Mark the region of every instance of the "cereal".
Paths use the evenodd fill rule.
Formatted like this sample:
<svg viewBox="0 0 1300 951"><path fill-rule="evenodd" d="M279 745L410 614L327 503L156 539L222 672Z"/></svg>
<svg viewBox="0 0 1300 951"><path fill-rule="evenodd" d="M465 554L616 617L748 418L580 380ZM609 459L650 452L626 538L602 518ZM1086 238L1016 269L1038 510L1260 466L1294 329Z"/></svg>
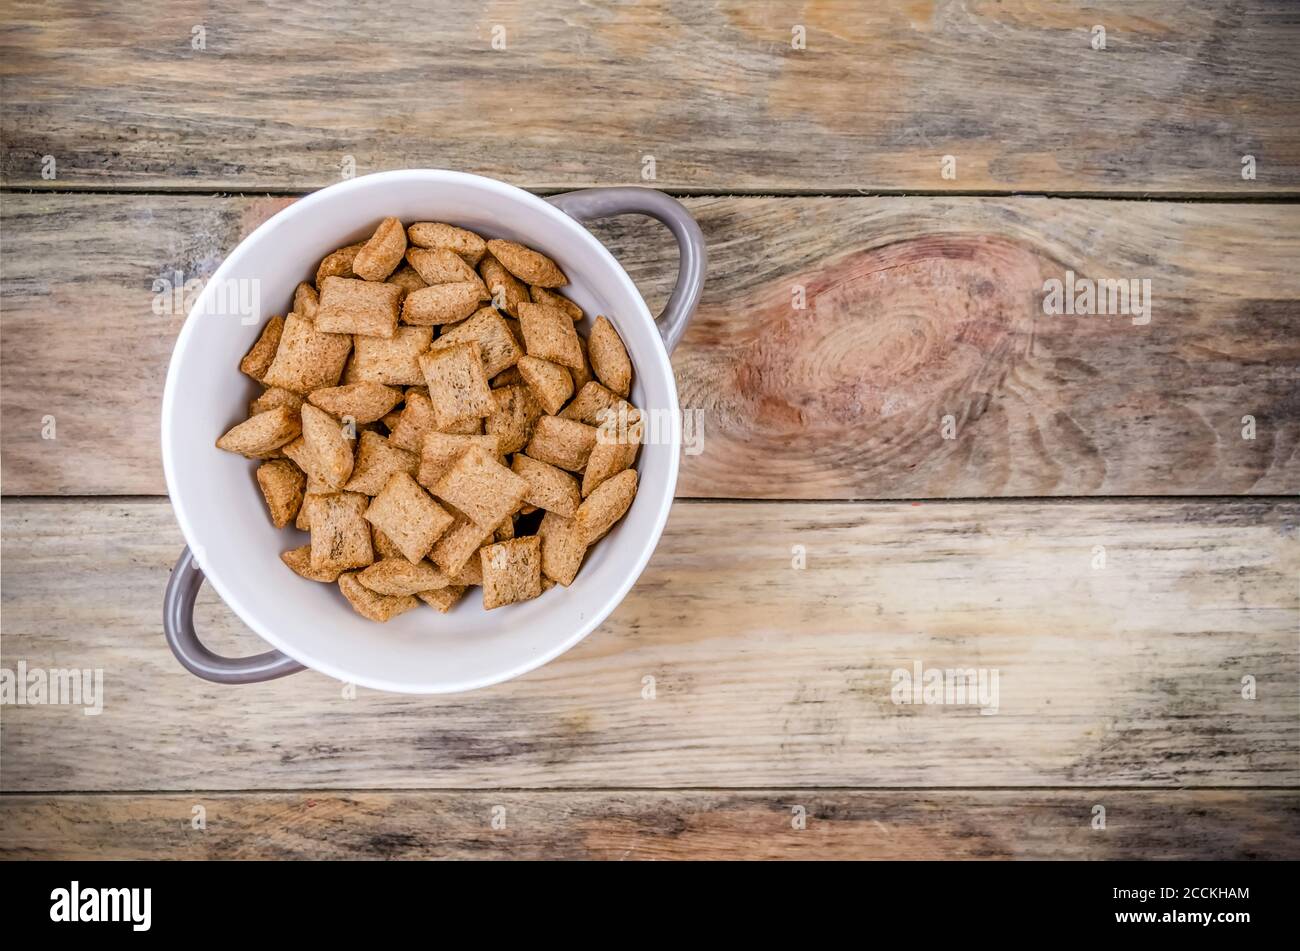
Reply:
<svg viewBox="0 0 1300 951"><path fill-rule="evenodd" d="M263 463L257 468L256 477L270 513L273 525L277 528L282 528L291 520L295 518L303 501L306 477L300 468L288 459L278 459Z"/></svg>
<svg viewBox="0 0 1300 951"><path fill-rule="evenodd" d="M403 400L404 395L401 390L373 382L356 382L334 387L322 388L312 392L309 396L310 403L341 419L350 418L355 422L361 424L373 422L382 418Z"/></svg>
<svg viewBox="0 0 1300 951"><path fill-rule="evenodd" d="M382 623L418 606L419 601L413 596L395 597L378 594L366 587L359 579L359 572L348 572L340 575L337 582L341 592L357 613L370 620Z"/></svg>
<svg viewBox="0 0 1300 951"><path fill-rule="evenodd" d="M351 278L355 276L352 265L363 244L357 243L339 249L326 256L320 263L315 276L315 284L319 290L326 278L331 276Z"/></svg>
<svg viewBox="0 0 1300 951"><path fill-rule="evenodd" d="M427 248L446 248L458 254L472 267L477 266L486 251L486 243L483 238L473 232L444 223L428 222L416 222L408 228L408 237L411 244Z"/></svg>
<svg viewBox="0 0 1300 951"><path fill-rule="evenodd" d="M529 504L548 511L571 517L575 515L581 502L581 496L577 479L571 474L551 465L534 459L524 454L516 454L513 459L512 470L527 481L529 487L523 499Z"/></svg>
<svg viewBox="0 0 1300 951"><path fill-rule="evenodd" d="M285 321L282 316L273 316L268 321L254 345L240 362L240 371L261 382L272 365L284 329Z"/></svg>
<svg viewBox="0 0 1300 951"><path fill-rule="evenodd" d="M629 468L635 460L643 435L643 425L638 413L620 433L618 425L608 429L598 427L597 440L583 474L581 493L584 498L588 496L602 483L613 476Z"/></svg>
<svg viewBox="0 0 1300 951"><path fill-rule="evenodd" d="M425 435L418 466L417 481L431 491L437 482L452 466L463 453L475 446L483 447L493 458L498 455L497 437L490 435L467 435L443 433L434 431Z"/></svg>
<svg viewBox="0 0 1300 951"><path fill-rule="evenodd" d="M396 426L391 428L389 440L392 445L406 451L419 454L426 434L436 429L433 405L427 394L416 391L407 394L404 408Z"/></svg>
<svg viewBox="0 0 1300 951"><path fill-rule="evenodd" d="M244 455L259 455L268 453L292 441L302 431L299 416L290 407L281 405L270 409L236 425L217 440L217 448Z"/></svg>
<svg viewBox="0 0 1300 951"><path fill-rule="evenodd" d="M460 256L448 248L416 248L409 249L406 253L406 260L418 275L425 285L469 282L481 284L482 280L476 271Z"/></svg>
<svg viewBox="0 0 1300 951"><path fill-rule="evenodd" d="M506 369L489 380L490 387L494 389L507 386L518 384L522 382L522 376L519 372L517 366Z"/></svg>
<svg viewBox="0 0 1300 951"><path fill-rule="evenodd" d="M550 415L544 415L538 419L525 453L530 457L573 472L580 472L586 465L597 438L597 429L592 426Z"/></svg>
<svg viewBox="0 0 1300 951"><path fill-rule="evenodd" d="M391 440L372 432L367 431L360 434L355 463L350 479L344 487L345 491L360 493L369 496L379 495L392 475L402 471L412 476L416 471L419 463L417 455L399 448L391 444Z"/></svg>
<svg viewBox="0 0 1300 951"><path fill-rule="evenodd" d="M422 601L442 613L446 613L454 604L458 602L467 590L465 586L451 585L438 589L418 593L417 597Z"/></svg>
<svg viewBox="0 0 1300 951"><path fill-rule="evenodd" d="M387 278L387 283L395 285L401 289L404 296L412 291L420 289L427 286L416 270L408 264L403 264Z"/></svg>
<svg viewBox="0 0 1300 951"><path fill-rule="evenodd" d="M367 281L384 281L402 261L407 245L406 233L401 222L395 218L390 217L384 219L373 234L356 254L351 267L357 276Z"/></svg>
<svg viewBox="0 0 1300 951"><path fill-rule="evenodd" d="M291 313L285 320L284 331L279 342L274 360L262 380L265 385L284 388L300 394L305 394L322 387L335 386L339 381L352 346L352 336L321 332L306 318Z"/></svg>
<svg viewBox="0 0 1300 951"><path fill-rule="evenodd" d="M484 529L467 516L449 506L454 521L452 526L435 544L429 555L430 560L449 575L456 575L471 557L475 556L480 546L492 536L493 528Z"/></svg>
<svg viewBox="0 0 1300 951"><path fill-rule="evenodd" d="M520 326L523 334L528 355L552 361L567 367L580 368L585 364L578 337L572 321L562 310L545 305L525 303L518 307Z"/></svg>
<svg viewBox="0 0 1300 951"><path fill-rule="evenodd" d="M481 527L493 528L518 508L528 488L528 483L499 462L494 454L479 446L473 446L464 452L433 486L434 494L450 503Z"/></svg>
<svg viewBox="0 0 1300 951"><path fill-rule="evenodd" d="M453 518L419 486L408 473L400 472L392 475L382 491L370 503L364 514L365 519L385 533L408 561L418 562L428 554L434 543L453 524Z"/></svg>
<svg viewBox="0 0 1300 951"><path fill-rule="evenodd" d="M620 401L618 396L600 384L593 381L582 387L573 401L568 404L558 415L563 418L577 421L593 426L601 422L601 412L617 405Z"/></svg>
<svg viewBox="0 0 1300 951"><path fill-rule="evenodd" d="M632 372L631 363L624 345L606 316L598 316L594 324L588 341L589 355L592 369L598 379L611 391L625 398L629 396Z"/></svg>
<svg viewBox="0 0 1300 951"><path fill-rule="evenodd" d="M450 577L427 561L413 563L400 557L382 559L358 573L358 580L369 589L379 594L394 596L414 595L419 593L444 587L451 583Z"/></svg>
<svg viewBox="0 0 1300 951"><path fill-rule="evenodd" d="M374 550L378 558L400 558L405 561L400 550L381 530L371 525L372 542Z"/></svg>
<svg viewBox="0 0 1300 951"><path fill-rule="evenodd" d="M287 406L295 412L299 410L303 401L302 396L281 388L269 387L258 397L249 404L249 416L251 417L278 406Z"/></svg>
<svg viewBox="0 0 1300 951"><path fill-rule="evenodd" d="M579 392L589 382L594 379L588 355L588 342L579 336L579 345L582 355L582 366L570 368L574 391Z"/></svg>
<svg viewBox="0 0 1300 951"><path fill-rule="evenodd" d="M325 583L334 583L342 571L338 569L323 569L317 570L312 568L310 558L311 544L306 544L294 549L282 552L280 557L283 563L296 573L309 580Z"/></svg>
<svg viewBox="0 0 1300 951"><path fill-rule="evenodd" d="M304 404L301 411L303 437L311 464L309 471L332 489L341 489L351 476L354 464L354 437L345 425L324 411L310 404Z"/></svg>
<svg viewBox="0 0 1300 951"><path fill-rule="evenodd" d="M574 520L553 512L546 512L537 533L541 541L542 569L545 576L566 587L572 583L580 568L588 547L574 530Z"/></svg>
<svg viewBox="0 0 1300 951"><path fill-rule="evenodd" d="M399 326L391 339L360 335L355 337L353 358L347 369L346 382L370 382L397 386L423 383L424 379L418 363L418 356L429 348L433 335L433 327Z"/></svg>
<svg viewBox="0 0 1300 951"><path fill-rule="evenodd" d="M535 535L483 547L480 551L484 609L488 610L537 597L541 592L541 560L540 541Z"/></svg>
<svg viewBox="0 0 1300 951"><path fill-rule="evenodd" d="M292 312L314 322L319 306L319 296L317 290L310 284L303 282L298 284L294 292Z"/></svg>
<svg viewBox="0 0 1300 951"><path fill-rule="evenodd" d="M520 451L527 445L536 421L545 412L533 395L528 386L512 385L492 390L495 409L486 419L485 431L497 438L499 454L506 455Z"/></svg>
<svg viewBox="0 0 1300 951"><path fill-rule="evenodd" d="M551 290L537 286L533 286L528 289L533 303L547 305L564 310L576 323L582 319L584 315L582 310L577 304L566 297Z"/></svg>
<svg viewBox="0 0 1300 951"><path fill-rule="evenodd" d="M568 279L553 260L541 253L514 242L499 239L487 241L487 249L512 275L529 284L545 288L559 287L568 284Z"/></svg>
<svg viewBox="0 0 1300 951"><path fill-rule="evenodd" d="M478 309L471 317L451 327L444 327L441 335L431 344L434 350L442 349L457 343L477 342L486 376L490 378L515 365L524 354L504 318L491 306Z"/></svg>
<svg viewBox="0 0 1300 951"><path fill-rule="evenodd" d="M326 277L320 293L320 302L315 321L316 329L321 332L365 335L391 339L396 333L402 297L402 289L393 284L337 277Z"/></svg>
<svg viewBox="0 0 1300 951"><path fill-rule="evenodd" d="M369 502L367 497L353 493L341 492L317 495L308 495L305 501L311 525L311 568L316 571L337 569L341 571L365 567L373 562L373 548L370 530L363 516Z"/></svg>
<svg viewBox="0 0 1300 951"><path fill-rule="evenodd" d="M521 375L537 402L548 415L556 415L573 394L573 381L569 370L558 364L531 355L520 358L518 366Z"/></svg>
<svg viewBox="0 0 1300 951"><path fill-rule="evenodd" d="M531 301L527 287L517 279L491 254L486 254L480 262L478 268L495 307L506 312L511 317L518 317L518 308L521 304Z"/></svg>
<svg viewBox="0 0 1300 951"><path fill-rule="evenodd" d="M602 537L625 513L632 503L637 487L637 470L627 469L603 482L581 504L574 519L574 531L585 544L590 545Z"/></svg>
<svg viewBox="0 0 1300 951"><path fill-rule="evenodd" d="M463 319L473 313L482 302L490 298L481 282L464 281L460 282L431 285L408 293L402 305L401 319L404 323L425 326L452 323Z"/></svg>
<svg viewBox="0 0 1300 951"><path fill-rule="evenodd" d="M490 414L495 408L477 343L469 342L429 351L421 356L419 362L427 383L436 425L440 428L468 416L482 417Z"/></svg>

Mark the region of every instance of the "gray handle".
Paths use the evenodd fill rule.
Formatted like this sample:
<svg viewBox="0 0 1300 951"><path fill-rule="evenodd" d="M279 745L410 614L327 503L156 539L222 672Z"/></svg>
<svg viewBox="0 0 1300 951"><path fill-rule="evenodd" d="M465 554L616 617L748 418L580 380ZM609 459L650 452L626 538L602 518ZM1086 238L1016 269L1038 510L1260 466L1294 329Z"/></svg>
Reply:
<svg viewBox="0 0 1300 951"><path fill-rule="evenodd" d="M192 673L208 681L225 684L242 684L266 681L304 670L304 666L277 650L243 658L229 658L213 653L199 641L193 622L193 609L198 591L204 579L203 573L188 546L183 551L168 581L164 598L163 626L168 645L181 664Z"/></svg>
<svg viewBox="0 0 1300 951"><path fill-rule="evenodd" d="M679 269L677 281L666 306L656 321L668 352L671 353L683 335L699 301L703 288L707 257L706 245L699 225L681 203L664 193L650 188L628 186L585 189L561 194L548 199L553 205L580 222L626 214L640 214L657 219L670 229L679 246Z"/></svg>

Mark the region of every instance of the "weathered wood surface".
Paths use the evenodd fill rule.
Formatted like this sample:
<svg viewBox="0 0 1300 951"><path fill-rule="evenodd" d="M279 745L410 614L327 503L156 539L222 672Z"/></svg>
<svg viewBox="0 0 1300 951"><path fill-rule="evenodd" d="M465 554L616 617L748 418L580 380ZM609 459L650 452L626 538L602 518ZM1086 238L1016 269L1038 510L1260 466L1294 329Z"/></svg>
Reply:
<svg viewBox="0 0 1300 951"><path fill-rule="evenodd" d="M1300 856L1300 793L1289 791L1124 790L976 791L771 789L732 791L468 791L134 794L0 796L0 858L105 859L185 858L190 859L483 859L879 859L902 860L999 859L1294 859ZM1105 829L1093 828L1097 805L1104 809Z"/></svg>
<svg viewBox="0 0 1300 951"><path fill-rule="evenodd" d="M8 501L3 507L4 665L103 670L105 698L98 717L71 706L7 706L0 762L6 792L524 787L743 787L1286 786L1300 782L1300 735L1296 721L1300 594L1300 503L1285 501L936 503L924 504L679 503L647 572L607 623L568 655L516 681L471 694L428 699L362 691L346 700L340 684L314 672L240 689L206 684L179 668L159 631L162 589L181 543L166 500L117 501ZM891 697L892 671L923 666L998 669L998 714L983 716L975 706L896 705ZM252 653L260 644L206 588L196 622L216 651ZM792 567L795 545L805 546L806 568ZM1244 677L1256 678L1256 699L1243 697ZM644 699L645 677L654 677L655 698Z"/></svg>
<svg viewBox="0 0 1300 951"><path fill-rule="evenodd" d="M649 2L614 6L505 0L480 9L450 2L388 4L379 30L372 10L335 0L309 6L25 1L6 3L0 18L2 182L18 186L307 190L337 181L349 158L359 173L404 167L455 167L542 188L640 182L650 155L659 187L696 191L959 190L1265 194L1300 190L1300 60L1300 26L1286 0L1098 2L1082 7L1045 0L914 0L904 3ZM1257 158L1257 180L1242 180L1242 155ZM956 157L956 178L940 174L944 155ZM42 178L44 156L57 162L57 179ZM1105 28L1106 50L1092 48L1096 26ZM791 48L796 26L805 30L806 49Z"/></svg>
<svg viewBox="0 0 1300 951"><path fill-rule="evenodd" d="M681 496L828 499L1068 495L1295 494L1300 486L1300 207L1278 204L1184 204L1042 199L900 198L710 198L688 200L710 243L710 274L702 307L674 359L684 406L700 411L704 452L683 458ZM157 417L165 372L182 314L154 314L155 282L206 278L241 237L290 199L182 196L10 195L3 208L6 249L0 379L5 494L161 494ZM1042 282L1069 270L1081 276L1151 280L1151 323L1134 326L1131 317L1043 316ZM648 222L627 218L597 227L656 309L668 295L675 259L666 231ZM42 438L45 416L55 416L57 439ZM1242 439L1246 416L1254 417L1255 439ZM944 439L943 417L952 416L955 439ZM793 308L796 287L804 290L806 309Z"/></svg>

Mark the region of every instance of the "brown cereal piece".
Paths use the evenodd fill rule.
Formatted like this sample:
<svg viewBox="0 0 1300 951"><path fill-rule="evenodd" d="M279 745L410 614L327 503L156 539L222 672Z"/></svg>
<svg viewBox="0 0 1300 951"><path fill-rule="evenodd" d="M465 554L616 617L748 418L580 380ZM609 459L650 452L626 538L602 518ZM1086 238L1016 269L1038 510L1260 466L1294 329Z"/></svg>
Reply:
<svg viewBox="0 0 1300 951"><path fill-rule="evenodd" d="M315 467L315 463L304 439L300 435L282 447L286 457L292 460L306 473L310 476Z"/></svg>
<svg viewBox="0 0 1300 951"><path fill-rule="evenodd" d="M513 276L492 254L486 254L480 262L478 268L495 307L506 312L510 317L518 317L518 306L530 301L527 287Z"/></svg>
<svg viewBox="0 0 1300 951"><path fill-rule="evenodd" d="M556 415L573 394L573 381L568 369L553 362L529 355L519 359L518 366L520 373L537 402L547 414Z"/></svg>
<svg viewBox="0 0 1300 951"><path fill-rule="evenodd" d="M568 279L552 259L530 248L512 241L495 239L487 241L487 249L510 273L526 283L544 288L553 288L568 284Z"/></svg>
<svg viewBox="0 0 1300 951"><path fill-rule="evenodd" d="M264 497L274 526L281 529L291 520L295 518L303 501L306 477L300 468L288 459L277 459L260 464L256 472L257 481Z"/></svg>
<svg viewBox="0 0 1300 951"><path fill-rule="evenodd" d="M411 244L427 248L447 248L458 254L472 267L477 265L486 251L486 243L482 237L473 232L444 223L432 222L417 222L408 227L408 237Z"/></svg>
<svg viewBox="0 0 1300 951"><path fill-rule="evenodd" d="M321 290L319 307L315 321L316 329L323 332L365 335L390 339L396 334L402 290L394 284L327 276Z"/></svg>
<svg viewBox="0 0 1300 951"><path fill-rule="evenodd" d="M434 431L425 435L419 459L419 465L416 480L430 490L463 453L474 446L480 446L494 457L498 455L498 444L495 436L450 434Z"/></svg>
<svg viewBox="0 0 1300 951"><path fill-rule="evenodd" d="M310 471L332 489L339 490L347 483L354 466L354 449L355 433L338 420L314 405L304 404L302 408L302 429L304 442L312 465Z"/></svg>
<svg viewBox="0 0 1300 951"><path fill-rule="evenodd" d="M382 491L372 500L364 515L365 519L385 533L408 561L418 562L428 554L434 543L453 524L453 518L419 486L408 473L400 472L392 475Z"/></svg>
<svg viewBox="0 0 1300 951"><path fill-rule="evenodd" d="M266 454L283 446L299 435L301 425L298 414L289 407L281 405L270 409L234 426L216 441L217 448L248 456Z"/></svg>
<svg viewBox="0 0 1300 951"><path fill-rule="evenodd" d="M546 512L538 529L537 536L541 542L542 570L545 576L566 587L571 584L581 566L588 547L574 531L574 520L553 512Z"/></svg>
<svg viewBox="0 0 1300 951"><path fill-rule="evenodd" d="M580 336L579 344L583 360L582 367L569 369L573 380L574 391L577 392L594 379L588 354L588 342Z"/></svg>
<svg viewBox="0 0 1300 951"><path fill-rule="evenodd" d="M499 454L506 455L520 451L526 446L536 421L544 412L527 385L514 385L492 390L496 410L486 418L486 433L497 437Z"/></svg>
<svg viewBox="0 0 1300 951"><path fill-rule="evenodd" d="M588 496L603 482L631 466L635 459L643 437L643 425L638 414L622 427L617 425L607 428L603 426L598 428L597 439L583 474L581 492L584 498Z"/></svg>
<svg viewBox="0 0 1300 951"><path fill-rule="evenodd" d="M383 220L369 239L364 243L352 262L352 269L357 276L368 281L384 281L402 261L407 245L406 232L400 221L392 216Z"/></svg>
<svg viewBox="0 0 1300 951"><path fill-rule="evenodd" d="M360 424L373 422L382 418L404 399L404 391L377 383L364 381L315 390L308 397L309 402L340 419L349 418Z"/></svg>
<svg viewBox="0 0 1300 951"><path fill-rule="evenodd" d="M609 320L603 316L598 316L591 331L588 342L588 350L592 369L598 379L611 391L625 398L629 396L632 376L632 366L623 342Z"/></svg>
<svg viewBox="0 0 1300 951"><path fill-rule="evenodd" d="M489 381L491 388L496 389L502 387L514 385L521 383L523 379L516 366L507 369L493 377Z"/></svg>
<svg viewBox="0 0 1300 951"><path fill-rule="evenodd" d="M311 525L311 566L313 570L345 570L365 567L373 562L373 545L369 526L363 518L369 499L357 493L338 492L318 495L309 494L305 501Z"/></svg>
<svg viewBox="0 0 1300 951"><path fill-rule="evenodd" d="M481 446L473 446L466 450L437 481L433 488L434 494L450 503L480 526L492 530L518 508L528 487L528 483L499 462L496 455Z"/></svg>
<svg viewBox="0 0 1300 951"><path fill-rule="evenodd" d="M475 312L471 317L452 328L444 328L442 334L432 343L432 349L437 350L460 343L473 341L478 343L486 377L493 377L516 364L524 354L503 317L493 307L484 307Z"/></svg>
<svg viewBox="0 0 1300 951"><path fill-rule="evenodd" d="M418 363L418 356L428 349L433 337L433 327L399 326L391 339L360 335L355 338L355 351L347 373L346 382L369 382L391 385L423 384L424 379Z"/></svg>
<svg viewBox="0 0 1300 951"><path fill-rule="evenodd" d="M321 287L326 277L334 276L348 278L354 277L353 263L364 243L357 243L336 250L322 259L316 273L315 282L317 289Z"/></svg>
<svg viewBox="0 0 1300 951"><path fill-rule="evenodd" d="M493 540L497 542L508 540L516 537L514 521L513 517L509 517L502 522L494 531L493 536Z"/></svg>
<svg viewBox="0 0 1300 951"><path fill-rule="evenodd" d="M637 473L635 469L627 469L601 483L581 504L574 518L574 530L580 539L589 545L601 538L623 515L631 505L637 490Z"/></svg>
<svg viewBox="0 0 1300 951"><path fill-rule="evenodd" d="M470 282L482 284L480 276L462 257L449 248L424 248L414 247L406 251L406 260L417 273L425 285Z"/></svg>
<svg viewBox="0 0 1300 951"><path fill-rule="evenodd" d="M521 453L516 453L512 461L512 470L528 482L529 487L524 499L528 504L569 517L575 516L581 501L578 481L572 474L549 464L541 462Z"/></svg>
<svg viewBox="0 0 1300 951"><path fill-rule="evenodd" d="M541 594L541 561L540 540L534 535L483 547L480 551L482 573L483 605L485 610L535 598Z"/></svg>
<svg viewBox="0 0 1300 951"><path fill-rule="evenodd" d="M337 582L341 592L357 613L370 620L382 623L418 606L419 602L414 596L393 597L376 593L367 587L360 581L358 572L347 572L340 575Z"/></svg>
<svg viewBox="0 0 1300 951"><path fill-rule="evenodd" d="M555 416L545 415L537 420L529 443L524 452L532 458L574 472L580 472L586 465L597 438L596 427Z"/></svg>
<svg viewBox="0 0 1300 951"><path fill-rule="evenodd" d="M239 367L240 371L258 381L262 381L273 362L284 330L285 320L283 316L273 316L268 320L254 345L241 360Z"/></svg>
<svg viewBox="0 0 1300 951"><path fill-rule="evenodd" d="M360 493L369 496L379 495L392 475L398 472L405 472L412 475L416 472L419 461L415 454L391 445L391 441L373 432L366 431L360 434L355 464L351 477L344 487L345 491Z"/></svg>
<svg viewBox="0 0 1300 951"><path fill-rule="evenodd" d="M412 453L420 453L426 433L436 430L436 424L432 402L424 392L414 391L407 394L404 407L396 426L391 429L389 440L392 445Z"/></svg>
<svg viewBox="0 0 1300 951"><path fill-rule="evenodd" d="M454 283L431 285L409 293L402 304L401 319L405 324L426 326L451 323L464 319L474 312L482 302L490 298L481 282L463 281Z"/></svg>
<svg viewBox="0 0 1300 951"><path fill-rule="evenodd" d="M584 360L577 333L570 318L561 310L545 305L526 303L519 306L519 319L528 355L541 358L572 368L583 368Z"/></svg>
<svg viewBox="0 0 1300 951"><path fill-rule="evenodd" d="M300 576L313 581L325 583L332 583L336 581L340 573L340 569L325 569L317 570L312 568L310 559L311 545L305 544L297 548L282 552L280 557L283 563Z"/></svg>
<svg viewBox="0 0 1300 951"><path fill-rule="evenodd" d="M482 417L490 414L495 408L477 343L468 342L428 351L418 359L428 385L436 425L439 429L466 417Z"/></svg>
<svg viewBox="0 0 1300 951"><path fill-rule="evenodd" d="M254 416L278 406L286 406L295 411L299 410L303 401L302 396L285 389L276 387L270 387L249 404L249 417Z"/></svg>
<svg viewBox="0 0 1300 951"><path fill-rule="evenodd" d="M529 291L532 303L548 305L565 311L575 323L581 320L584 314L581 308L574 302L564 296L546 288L535 286L530 286Z"/></svg>
<svg viewBox="0 0 1300 951"><path fill-rule="evenodd" d="M312 285L305 282L300 282L294 291L292 312L314 322L319 306L319 296L317 290Z"/></svg>
<svg viewBox="0 0 1300 951"><path fill-rule="evenodd" d="M452 606L457 603L467 590L465 586L454 585L449 586L429 591L418 593L417 597L422 601L442 613L446 613Z"/></svg>
<svg viewBox="0 0 1300 951"><path fill-rule="evenodd" d="M404 296L410 292L427 286L416 270L408 264L404 263L387 278L387 282L400 287Z"/></svg>
<svg viewBox="0 0 1300 951"><path fill-rule="evenodd" d="M481 558L476 555L468 558L462 568L454 574L449 576L452 584L466 587L473 586L478 586L482 584Z"/></svg>
<svg viewBox="0 0 1300 951"><path fill-rule="evenodd" d="M261 381L268 386L279 387L303 394L319 388L337 385L341 376L354 339L349 335L321 332L306 318L291 313L285 320L285 326L273 362Z"/></svg>
<svg viewBox="0 0 1300 951"><path fill-rule="evenodd" d="M299 509L295 522L295 528L301 531L310 531L310 514L314 497L325 494L330 494L331 490L308 472L305 493L303 502Z"/></svg>
<svg viewBox="0 0 1300 951"><path fill-rule="evenodd" d="M425 559L415 564L399 557L384 559L376 562L359 573L358 580L369 589L379 594L391 596L404 596L445 587L452 581L448 576Z"/></svg>
<svg viewBox="0 0 1300 951"><path fill-rule="evenodd" d="M371 530L373 548L378 558L403 558L400 549L380 530L372 525Z"/></svg>
<svg viewBox="0 0 1300 951"><path fill-rule="evenodd" d="M435 544L429 555L430 560L449 575L457 575L471 557L475 555L482 544L491 538L495 527L484 529L467 516L449 505L448 509L452 514L454 521L452 526Z"/></svg>
<svg viewBox="0 0 1300 951"><path fill-rule="evenodd" d="M396 427L401 416L402 409L395 409L382 417L379 422L390 432Z"/></svg>
<svg viewBox="0 0 1300 951"><path fill-rule="evenodd" d="M620 401L618 396L600 384L592 381L581 388L573 401L558 414L562 418L569 419L595 426L603 420L602 413L612 407L617 406Z"/></svg>

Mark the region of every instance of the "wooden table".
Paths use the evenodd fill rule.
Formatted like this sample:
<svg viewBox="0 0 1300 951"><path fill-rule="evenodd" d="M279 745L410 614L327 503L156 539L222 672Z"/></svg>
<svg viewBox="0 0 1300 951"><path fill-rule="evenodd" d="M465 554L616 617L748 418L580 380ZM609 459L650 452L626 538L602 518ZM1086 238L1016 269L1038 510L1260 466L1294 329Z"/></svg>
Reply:
<svg viewBox="0 0 1300 951"><path fill-rule="evenodd" d="M0 856L133 857L1298 857L1300 849L1300 87L1300 19L1289 2L1015 2L546 4L390 4L387 14L326 0L301 13L282 5L8 2L0 16L3 154L3 666L103 669L103 714L57 705L0 707ZM156 303L174 281L202 280L258 222L353 169L463 168L548 193L597 184L648 183L683 197L705 230L712 260L703 304L674 361L683 404L702 413L705 451L684 458L678 503L649 570L608 622L568 655L517 681L466 695L430 699L356 691L313 672L254 687L214 687L183 672L161 639L160 595L181 544L159 469L158 415L164 372L183 313ZM1150 280L1151 317L1043 315L1044 281L1078 277ZM999 709L892 702L893 671L914 666L999 671ZM657 309L673 279L671 240L659 226L628 218L596 228ZM198 619L219 651L253 653L260 643L207 592Z"/></svg>

